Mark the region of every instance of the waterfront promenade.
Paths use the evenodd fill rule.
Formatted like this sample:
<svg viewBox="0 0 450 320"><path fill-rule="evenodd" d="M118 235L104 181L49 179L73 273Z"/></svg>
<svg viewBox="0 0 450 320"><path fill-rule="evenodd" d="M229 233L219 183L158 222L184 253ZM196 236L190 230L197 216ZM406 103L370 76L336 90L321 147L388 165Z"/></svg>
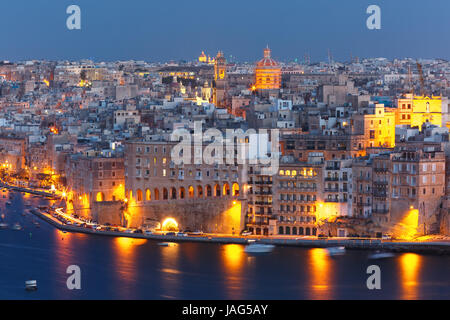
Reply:
<svg viewBox="0 0 450 320"><path fill-rule="evenodd" d="M163 241L180 242L204 242L228 244L247 244L253 240L259 243L272 244L282 246L315 247L323 248L327 247L344 246L348 249L379 250L398 252L411 252L441 254L450 255L450 241L444 241L409 242L403 241L390 241L378 239L350 239L346 238L322 239L295 237L265 236L241 236L214 234L206 234L195 236L182 236L159 234L153 234L133 233L117 231L96 230L79 226L69 225L63 223L49 214L34 209L30 211L38 217L44 220L59 229L65 231L116 237L123 237Z"/></svg>

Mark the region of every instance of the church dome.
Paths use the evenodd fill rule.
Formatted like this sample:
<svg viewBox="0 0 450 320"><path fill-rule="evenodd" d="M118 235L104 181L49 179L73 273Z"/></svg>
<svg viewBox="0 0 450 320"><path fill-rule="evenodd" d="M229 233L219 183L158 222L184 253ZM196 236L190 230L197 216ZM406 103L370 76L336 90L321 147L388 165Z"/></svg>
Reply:
<svg viewBox="0 0 450 320"><path fill-rule="evenodd" d="M264 58L257 62L255 70L255 81L254 85L255 89L259 90L272 89L279 89L281 86L281 67L276 61L271 58L271 51L267 46L264 50Z"/></svg>
<svg viewBox="0 0 450 320"><path fill-rule="evenodd" d="M272 68L273 67L279 68L279 64L274 60L271 57L271 51L268 47L264 49L264 57L255 65L259 68L264 67Z"/></svg>

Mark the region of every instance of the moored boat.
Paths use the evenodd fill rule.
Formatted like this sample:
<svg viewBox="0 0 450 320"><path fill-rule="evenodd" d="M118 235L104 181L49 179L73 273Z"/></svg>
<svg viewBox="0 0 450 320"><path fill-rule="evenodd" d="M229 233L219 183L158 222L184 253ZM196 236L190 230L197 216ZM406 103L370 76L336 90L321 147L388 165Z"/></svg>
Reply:
<svg viewBox="0 0 450 320"><path fill-rule="evenodd" d="M15 223L12 228L13 230L18 231L22 230L22 226L18 223Z"/></svg>
<svg viewBox="0 0 450 320"><path fill-rule="evenodd" d="M368 259L373 260L384 259L394 257L394 254L390 252L382 252L378 251L374 253L369 255L368 258Z"/></svg>
<svg viewBox="0 0 450 320"><path fill-rule="evenodd" d="M340 246L338 247L331 247L327 248L327 251L330 256L337 256L345 254L346 251L344 246Z"/></svg>
<svg viewBox="0 0 450 320"><path fill-rule="evenodd" d="M266 244L250 243L252 244L247 245L244 250L247 253L268 253L272 251L275 247L274 245Z"/></svg>
<svg viewBox="0 0 450 320"><path fill-rule="evenodd" d="M162 242L157 244L160 246L164 246L168 247L172 246L176 246L178 244L171 242Z"/></svg>
<svg viewBox="0 0 450 320"><path fill-rule="evenodd" d="M36 291L37 289L37 281L35 280L27 280L29 281L25 281L25 289L28 291Z"/></svg>

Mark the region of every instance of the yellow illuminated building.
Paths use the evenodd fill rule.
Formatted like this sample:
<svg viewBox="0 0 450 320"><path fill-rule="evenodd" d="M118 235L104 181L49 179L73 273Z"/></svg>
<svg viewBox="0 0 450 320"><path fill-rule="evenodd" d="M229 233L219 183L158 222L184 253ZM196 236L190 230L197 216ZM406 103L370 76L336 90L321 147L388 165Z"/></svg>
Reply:
<svg viewBox="0 0 450 320"><path fill-rule="evenodd" d="M207 61L207 57L205 53L204 52L203 50L201 54L198 58L198 61L204 63L208 62Z"/></svg>
<svg viewBox="0 0 450 320"><path fill-rule="evenodd" d="M364 124L365 147L384 147L391 148L395 146L395 112L386 111L383 104L377 104L374 109L374 113L360 115Z"/></svg>
<svg viewBox="0 0 450 320"><path fill-rule="evenodd" d="M428 122L433 125L442 126L442 100L441 96L413 96L413 94L407 94L397 100L396 125L409 125L412 127L418 127L421 129L422 124Z"/></svg>
<svg viewBox="0 0 450 320"><path fill-rule="evenodd" d="M278 63L271 58L271 51L267 46L264 50L264 55L263 59L258 62L255 69L255 82L254 86L256 90L271 89L279 89L281 86L281 68Z"/></svg>
<svg viewBox="0 0 450 320"><path fill-rule="evenodd" d="M206 63L211 64L209 65L215 64L215 58L211 58L211 57L206 55L203 50L201 54L198 58L198 61L202 63Z"/></svg>

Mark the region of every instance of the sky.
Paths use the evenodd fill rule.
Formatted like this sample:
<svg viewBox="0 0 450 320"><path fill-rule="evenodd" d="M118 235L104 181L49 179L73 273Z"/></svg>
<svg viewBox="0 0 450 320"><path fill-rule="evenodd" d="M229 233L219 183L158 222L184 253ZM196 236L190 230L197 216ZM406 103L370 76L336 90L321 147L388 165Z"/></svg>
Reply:
<svg viewBox="0 0 450 320"><path fill-rule="evenodd" d="M221 49L229 60L231 55L235 61L253 62L261 58L263 49L267 44L272 50L272 56L281 61L303 60L305 53L309 54L311 61L327 61L329 50L336 61L348 61L350 57L425 58L439 58L450 59L450 0L226 0L47 0L3 0L0 9L0 59L13 61L33 59L62 60L92 59L96 61L108 61L133 59L150 61L193 60L203 51L213 56ZM67 30L66 23L68 16L66 9L70 4L77 4L81 10L81 30ZM366 27L367 7L374 4L381 8L381 30L370 30Z"/></svg>

